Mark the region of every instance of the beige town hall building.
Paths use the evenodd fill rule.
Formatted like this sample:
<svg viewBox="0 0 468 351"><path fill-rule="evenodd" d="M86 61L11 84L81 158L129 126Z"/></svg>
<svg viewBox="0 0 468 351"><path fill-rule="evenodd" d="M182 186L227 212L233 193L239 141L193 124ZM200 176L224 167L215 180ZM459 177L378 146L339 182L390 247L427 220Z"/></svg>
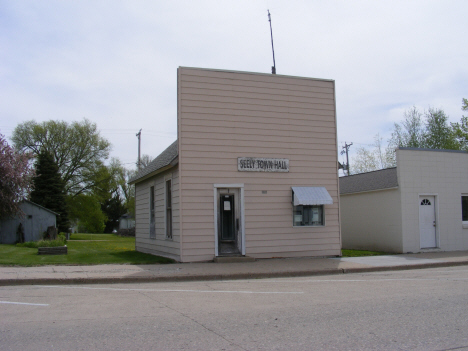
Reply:
<svg viewBox="0 0 468 351"><path fill-rule="evenodd" d="M136 188L136 247L138 251L169 257L182 262L209 261L221 256L247 256L255 258L316 256L340 256L341 250L335 87L334 80L317 79L266 74L180 67L177 74L178 81L177 104L178 139L130 181Z"/></svg>

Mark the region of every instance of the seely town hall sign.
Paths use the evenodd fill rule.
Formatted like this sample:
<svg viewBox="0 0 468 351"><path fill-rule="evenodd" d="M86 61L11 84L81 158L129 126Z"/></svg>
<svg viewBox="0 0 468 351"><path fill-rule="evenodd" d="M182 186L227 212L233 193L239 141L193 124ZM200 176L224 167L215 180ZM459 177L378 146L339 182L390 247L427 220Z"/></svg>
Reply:
<svg viewBox="0 0 468 351"><path fill-rule="evenodd" d="M238 171L244 171L267 172L289 172L289 159L277 158L266 158L244 157L238 157Z"/></svg>

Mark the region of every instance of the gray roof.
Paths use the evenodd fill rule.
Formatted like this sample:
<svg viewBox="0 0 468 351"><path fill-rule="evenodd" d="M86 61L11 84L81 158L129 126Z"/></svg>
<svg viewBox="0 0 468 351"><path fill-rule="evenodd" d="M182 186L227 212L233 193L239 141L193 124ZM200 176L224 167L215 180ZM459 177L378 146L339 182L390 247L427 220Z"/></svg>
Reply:
<svg viewBox="0 0 468 351"><path fill-rule="evenodd" d="M147 178L159 170L165 167L170 166L173 161L178 157L178 140L174 142L144 168L139 171L136 175L129 180L129 183L135 183L142 180Z"/></svg>
<svg viewBox="0 0 468 351"><path fill-rule="evenodd" d="M58 216L60 216L60 214L51 210L40 205L36 203L26 199L23 199L22 202L26 202L42 209L52 213Z"/></svg>
<svg viewBox="0 0 468 351"><path fill-rule="evenodd" d="M397 167L359 174L342 177L339 178L340 194L345 194L378 190L393 188L398 187L397 172Z"/></svg>

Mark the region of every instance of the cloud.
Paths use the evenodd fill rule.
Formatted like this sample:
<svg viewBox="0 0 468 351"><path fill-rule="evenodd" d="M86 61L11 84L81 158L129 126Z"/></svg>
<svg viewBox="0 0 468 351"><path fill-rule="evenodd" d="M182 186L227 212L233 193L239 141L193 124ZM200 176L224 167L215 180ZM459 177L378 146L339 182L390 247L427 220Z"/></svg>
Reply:
<svg viewBox="0 0 468 351"><path fill-rule="evenodd" d="M468 48L463 44L468 27L465 15L468 4L462 1L394 1L390 2L360 1L347 2L339 1L240 1L177 1L173 2L137 1L120 2L102 1L63 2L3 1L0 17L0 103L2 114L0 130L8 136L17 124L34 118L39 121L51 119L79 120L85 117L97 123L102 132L114 145L113 154L125 163L133 163L137 154L136 133L142 127L142 152L155 156L176 139L176 71L178 66L189 66L262 72L269 73L272 62L267 6L271 10L277 69L278 74L335 79L336 83L339 141L372 144L374 134L387 135L404 110L414 105L423 108L430 106L443 107L453 121L461 117L461 98L466 96L468 73L466 62Z"/></svg>

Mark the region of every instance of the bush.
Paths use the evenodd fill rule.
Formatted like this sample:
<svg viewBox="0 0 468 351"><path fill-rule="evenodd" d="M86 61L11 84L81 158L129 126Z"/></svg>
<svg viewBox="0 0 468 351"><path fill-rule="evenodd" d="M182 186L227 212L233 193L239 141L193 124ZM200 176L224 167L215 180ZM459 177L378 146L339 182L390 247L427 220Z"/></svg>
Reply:
<svg viewBox="0 0 468 351"><path fill-rule="evenodd" d="M16 246L19 247L38 248L37 247L37 243L39 242L27 242L23 243L17 243Z"/></svg>
<svg viewBox="0 0 468 351"><path fill-rule="evenodd" d="M125 237L135 237L135 228L131 228L127 229L119 229L117 235Z"/></svg>
<svg viewBox="0 0 468 351"><path fill-rule="evenodd" d="M66 245L66 241L65 238L61 238L59 234L59 238L55 240L42 240L35 242L31 242L19 243L15 245L18 247L26 247L30 248L47 247L55 247L62 246Z"/></svg>
<svg viewBox="0 0 468 351"><path fill-rule="evenodd" d="M55 247L62 246L66 245L66 240L59 238L60 239L52 240L42 240L37 242L37 247Z"/></svg>

